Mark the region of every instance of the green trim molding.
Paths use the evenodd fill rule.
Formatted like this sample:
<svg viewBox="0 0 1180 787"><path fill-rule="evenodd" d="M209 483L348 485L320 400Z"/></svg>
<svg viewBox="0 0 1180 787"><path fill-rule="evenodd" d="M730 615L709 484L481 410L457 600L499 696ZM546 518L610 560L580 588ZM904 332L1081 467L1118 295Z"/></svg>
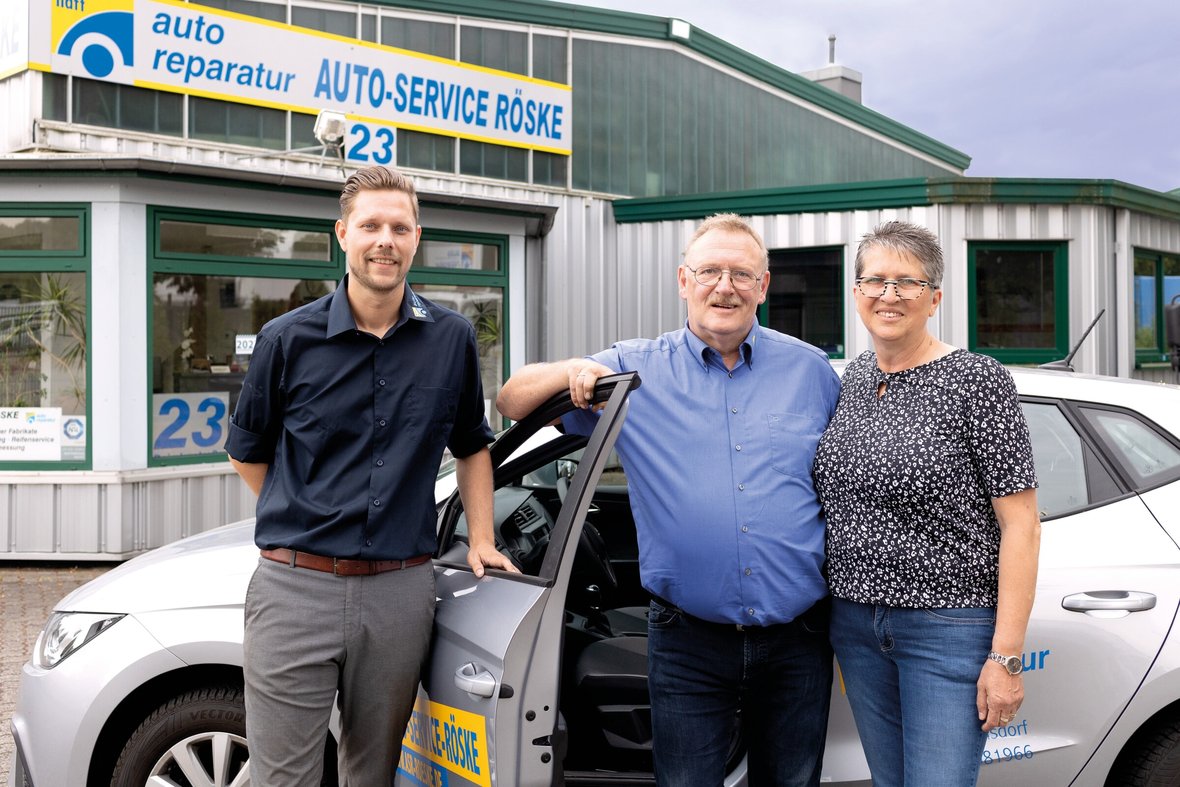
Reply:
<svg viewBox="0 0 1180 787"><path fill-rule="evenodd" d="M1180 221L1180 193L1164 193L1114 180L1007 178L974 178L964 177L918 178L664 197L618 199L613 202L615 221L621 223L700 219L717 212L732 212L748 216L881 209L942 204L1063 204L1096 205L1128 209Z"/></svg>

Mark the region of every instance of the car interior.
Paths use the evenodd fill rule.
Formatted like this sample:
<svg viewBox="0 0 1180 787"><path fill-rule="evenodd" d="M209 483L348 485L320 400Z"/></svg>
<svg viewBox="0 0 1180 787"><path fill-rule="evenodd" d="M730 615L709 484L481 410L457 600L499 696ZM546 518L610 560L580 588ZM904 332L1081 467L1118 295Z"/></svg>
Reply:
<svg viewBox="0 0 1180 787"><path fill-rule="evenodd" d="M640 586L636 534L629 503L625 474L616 454L611 453L599 482L577 544L566 603L562 663L561 716L566 726L568 745L564 762L567 780L576 783L597 773L644 775L651 774L651 735L646 646L648 593ZM495 525L498 546L525 575L539 575L551 533L586 444L585 438L554 433L556 438L500 467L495 496ZM455 527L451 548L464 549L466 527L461 515Z"/></svg>

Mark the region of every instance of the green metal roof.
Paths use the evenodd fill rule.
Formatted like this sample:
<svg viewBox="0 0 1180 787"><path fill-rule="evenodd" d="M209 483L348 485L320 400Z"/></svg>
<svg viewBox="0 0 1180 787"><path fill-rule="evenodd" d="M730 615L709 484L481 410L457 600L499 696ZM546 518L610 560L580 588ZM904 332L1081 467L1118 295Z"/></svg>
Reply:
<svg viewBox="0 0 1180 787"><path fill-rule="evenodd" d="M1164 193L1114 180L946 177L942 178L920 178L668 197L621 199L613 202L615 220L621 223L697 219L719 212L733 212L742 215L763 215L877 209L940 204L1062 204L1101 205L1130 209L1180 221L1180 192Z"/></svg>
<svg viewBox="0 0 1180 787"><path fill-rule="evenodd" d="M440 14L450 14L572 29L673 42L773 87L782 90L866 128L884 135L960 170L965 170L972 160L966 154L876 112L834 91L762 59L695 26L688 40L672 36L668 18L628 12L608 10L544 0L374 0L376 5Z"/></svg>

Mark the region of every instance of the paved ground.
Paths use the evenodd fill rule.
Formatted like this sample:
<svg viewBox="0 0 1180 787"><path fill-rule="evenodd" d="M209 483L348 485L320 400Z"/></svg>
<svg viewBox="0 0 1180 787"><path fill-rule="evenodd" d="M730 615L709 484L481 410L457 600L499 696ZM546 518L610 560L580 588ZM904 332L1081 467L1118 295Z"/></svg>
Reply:
<svg viewBox="0 0 1180 787"><path fill-rule="evenodd" d="M7 784L13 748L10 727L10 718L15 705L22 665L27 661L36 637L56 602L73 589L115 567L114 563L71 565L56 563L0 563L0 785Z"/></svg>

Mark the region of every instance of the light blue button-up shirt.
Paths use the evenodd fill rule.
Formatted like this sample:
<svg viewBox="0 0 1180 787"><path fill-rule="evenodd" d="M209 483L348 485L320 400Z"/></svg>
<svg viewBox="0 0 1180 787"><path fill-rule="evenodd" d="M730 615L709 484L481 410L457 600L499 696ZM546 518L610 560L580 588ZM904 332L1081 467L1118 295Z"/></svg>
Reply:
<svg viewBox="0 0 1180 787"><path fill-rule="evenodd" d="M591 358L617 371L638 371L643 385L630 396L630 411L615 445L628 475L630 501L637 528L641 579L648 591L707 621L761 626L789 622L828 593L821 572L824 555L824 526L811 475L816 445L837 404L839 380L822 351L795 338L755 325L742 345L741 358L732 370L726 368L719 354L686 328L656 338L623 341ZM590 434L597 415L579 410L562 419L567 432Z"/></svg>

